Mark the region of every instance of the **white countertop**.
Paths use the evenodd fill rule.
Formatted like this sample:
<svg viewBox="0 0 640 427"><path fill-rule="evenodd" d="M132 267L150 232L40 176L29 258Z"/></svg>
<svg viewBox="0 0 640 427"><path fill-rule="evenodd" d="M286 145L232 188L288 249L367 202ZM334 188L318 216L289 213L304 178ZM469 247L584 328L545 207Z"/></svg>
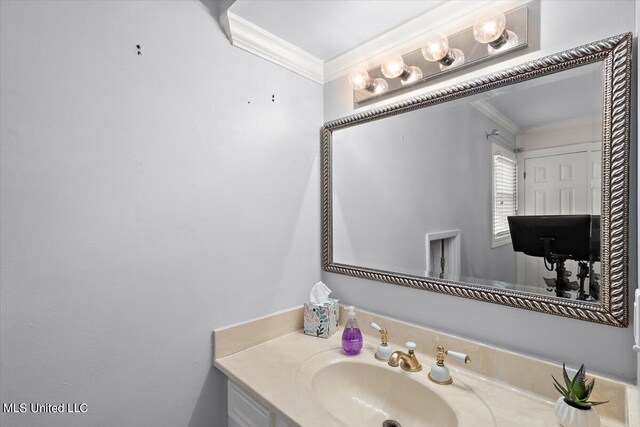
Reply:
<svg viewBox="0 0 640 427"><path fill-rule="evenodd" d="M438 333L428 329L365 312L359 320L361 326L374 319L391 330L397 331L396 335L416 336L416 342L432 341L427 345L418 346L418 350L433 347L439 342L454 350L461 350L471 355L472 363L463 368L453 362L447 362L455 382L448 386L437 385L426 379L434 356L416 350L417 359L424 365L421 372L409 373L377 361L374 357L375 349L379 343L378 337L369 335L363 330L365 341L362 351L357 356L346 356L341 348L342 328L328 339L307 336L301 330L283 335L216 359L215 366L223 372L234 382L253 394L267 406L283 414L292 421L304 427L325 427L345 425L320 404L312 386L312 377L321 367L346 360L372 364L395 371L434 390L454 409L460 426L473 425L474 416L485 417L487 407L494 425L500 427L531 426L558 427L553 407L557 394L548 391L551 382L550 373L557 374L558 367L553 364L458 338ZM600 389L594 400L612 400L610 406L603 411L606 405L593 408L601 414L603 427L633 426L637 424L637 392L634 386L598 377L596 389ZM226 330L225 340L232 339L233 334ZM403 349L392 343L394 349Z"/></svg>

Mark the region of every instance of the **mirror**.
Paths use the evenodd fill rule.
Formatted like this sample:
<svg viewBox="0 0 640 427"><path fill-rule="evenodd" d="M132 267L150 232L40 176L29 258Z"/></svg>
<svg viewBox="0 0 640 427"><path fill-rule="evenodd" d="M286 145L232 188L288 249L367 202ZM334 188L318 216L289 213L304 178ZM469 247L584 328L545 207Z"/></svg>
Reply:
<svg viewBox="0 0 640 427"><path fill-rule="evenodd" d="M436 278L441 278L542 294L556 293L560 296L594 302L599 301L599 218L600 212L603 85L604 64L597 62L580 67L430 107L340 130L333 135L334 258L337 262ZM524 239L523 231L535 225L528 223L518 227L520 219L514 218L510 227L509 216L551 216L584 215L571 225L566 217L560 230L546 230L549 235L547 257L526 255L523 251L534 252L535 240L512 243L513 238ZM576 280L581 268L587 268L580 287ZM590 246L591 231L598 223L598 233ZM560 255L555 243L567 246ZM559 281L555 271L556 265L563 273ZM539 226L553 227L553 217L546 225L544 221ZM594 227L579 229L585 223Z"/></svg>
<svg viewBox="0 0 640 427"><path fill-rule="evenodd" d="M622 70L620 92L610 92L616 82L610 56L617 47L623 53L618 60L628 66L630 36L624 35L609 39L604 56L601 42L588 45L591 57L586 60L577 49L529 63L403 103L326 124L323 133L323 184L323 196L326 270L517 306L621 326L626 323L626 303L611 302L612 289L626 299L626 255L628 206L624 205L616 224L612 224L613 207L627 202L628 183L629 103L629 68ZM615 95L623 108L619 115L626 124L615 133L611 108ZM612 235L622 235L624 250L619 259L607 258L612 252ZM612 150L617 147L625 159L616 172ZM612 277L612 261L623 268L624 278ZM562 68L549 63L549 58L565 57ZM618 171L619 179L618 193L611 183Z"/></svg>

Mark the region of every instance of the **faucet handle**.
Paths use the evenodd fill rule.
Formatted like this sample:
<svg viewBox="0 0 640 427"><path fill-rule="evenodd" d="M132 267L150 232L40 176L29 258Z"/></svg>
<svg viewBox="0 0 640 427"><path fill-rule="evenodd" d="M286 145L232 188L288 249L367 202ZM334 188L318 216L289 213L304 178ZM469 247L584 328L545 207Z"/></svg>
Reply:
<svg viewBox="0 0 640 427"><path fill-rule="evenodd" d="M388 362L389 358L393 351L391 347L388 344L388 333L386 329L381 327L375 322L371 322L370 326L381 334L381 342L376 351L374 355L376 359L382 362Z"/></svg>
<svg viewBox="0 0 640 427"><path fill-rule="evenodd" d="M448 350L445 350L445 354L457 360L466 364L470 363L471 359L470 358L467 354L462 353Z"/></svg>
<svg viewBox="0 0 640 427"><path fill-rule="evenodd" d="M374 329L381 333L381 344L385 345L386 347L388 340L388 333L386 329L385 328L381 328L377 323L373 322L369 325Z"/></svg>
<svg viewBox="0 0 640 427"><path fill-rule="evenodd" d="M444 364L445 354L466 364L470 362L469 356L463 353L446 350L443 345L438 345L437 348L436 359L436 363L432 364L431 371L428 375L428 378L435 383L442 385L447 385L452 383L452 380L449 369Z"/></svg>
<svg viewBox="0 0 640 427"><path fill-rule="evenodd" d="M466 364L471 361L470 357L466 354L445 349L443 345L438 345L437 348L436 361L439 366L443 366L444 364L445 354L457 360Z"/></svg>

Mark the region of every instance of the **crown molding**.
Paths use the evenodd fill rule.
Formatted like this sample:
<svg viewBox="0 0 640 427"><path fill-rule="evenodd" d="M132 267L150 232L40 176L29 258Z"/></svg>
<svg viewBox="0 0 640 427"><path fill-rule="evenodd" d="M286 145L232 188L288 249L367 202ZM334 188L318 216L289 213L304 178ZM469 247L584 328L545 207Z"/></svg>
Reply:
<svg viewBox="0 0 640 427"><path fill-rule="evenodd" d="M601 124L602 119L591 115L588 116L586 116L558 121L550 124L539 126L533 126L521 129L521 135L530 134L575 128L582 127L593 126L594 123Z"/></svg>
<svg viewBox="0 0 640 427"><path fill-rule="evenodd" d="M483 100L478 100L469 103L474 107L515 136L535 134L545 132L551 132L561 130L572 129L580 127L591 126L599 121L593 116L586 116L559 121L549 124L538 126L520 127L485 101Z"/></svg>
<svg viewBox="0 0 640 427"><path fill-rule="evenodd" d="M369 68L378 65L389 52L408 52L419 48L425 33L435 30L450 33L473 25L475 11L491 6L504 11L526 4L531 0L480 0L476 1L458 0L442 0L438 6L383 33L366 42L335 57L324 61L289 42L271 33L228 10L220 15L220 24L232 45L242 49L285 68L317 83L323 84L347 74L354 66L363 66Z"/></svg>
<svg viewBox="0 0 640 427"><path fill-rule="evenodd" d="M324 83L348 74L351 69L356 66L362 66L368 69L380 64L383 59L389 52L406 53L420 48L425 34L435 30L450 34L473 25L475 19L474 12L491 6L502 11L506 11L528 3L531 0L481 0L477 1L455 0L443 1L436 7L383 33L376 37L348 51L324 62Z"/></svg>
<svg viewBox="0 0 640 427"><path fill-rule="evenodd" d="M471 101L470 104L481 112L486 116L501 126L513 135L516 136L523 130L516 124L492 106L483 100Z"/></svg>
<svg viewBox="0 0 640 427"><path fill-rule="evenodd" d="M240 48L320 84L324 84L323 73L323 61L303 50L229 11L227 11L220 17L221 25L232 45Z"/></svg>

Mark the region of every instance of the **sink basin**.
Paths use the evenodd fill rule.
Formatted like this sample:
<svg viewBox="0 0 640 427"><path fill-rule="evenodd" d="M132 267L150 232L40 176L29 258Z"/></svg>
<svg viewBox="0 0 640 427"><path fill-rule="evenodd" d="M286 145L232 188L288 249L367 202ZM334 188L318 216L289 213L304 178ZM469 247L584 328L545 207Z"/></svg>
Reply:
<svg viewBox="0 0 640 427"><path fill-rule="evenodd" d="M301 396L307 396L308 412L317 414L302 424L306 426L335 427L496 427L496 418L474 387L468 386L462 373L454 369L454 380L452 385L437 385L426 378L430 368L429 358L422 354L417 354L423 365L423 370L415 373L406 372L398 367L394 368L374 358L375 346L366 344L360 354L355 356L344 356L341 347L335 347L319 352L308 358L296 370L296 393ZM310 420L322 418L322 422L315 423Z"/></svg>
<svg viewBox="0 0 640 427"><path fill-rule="evenodd" d="M388 427L398 426L413 427L419 426L430 427L458 427L458 419L455 412L439 394L419 382L413 380L410 376L419 375L426 377L426 373L406 373L402 371L389 369L385 366L360 363L344 360L323 367L316 372L312 379L312 387L321 405L340 421L350 426L383 426L385 421L392 420L398 424L387 422Z"/></svg>

